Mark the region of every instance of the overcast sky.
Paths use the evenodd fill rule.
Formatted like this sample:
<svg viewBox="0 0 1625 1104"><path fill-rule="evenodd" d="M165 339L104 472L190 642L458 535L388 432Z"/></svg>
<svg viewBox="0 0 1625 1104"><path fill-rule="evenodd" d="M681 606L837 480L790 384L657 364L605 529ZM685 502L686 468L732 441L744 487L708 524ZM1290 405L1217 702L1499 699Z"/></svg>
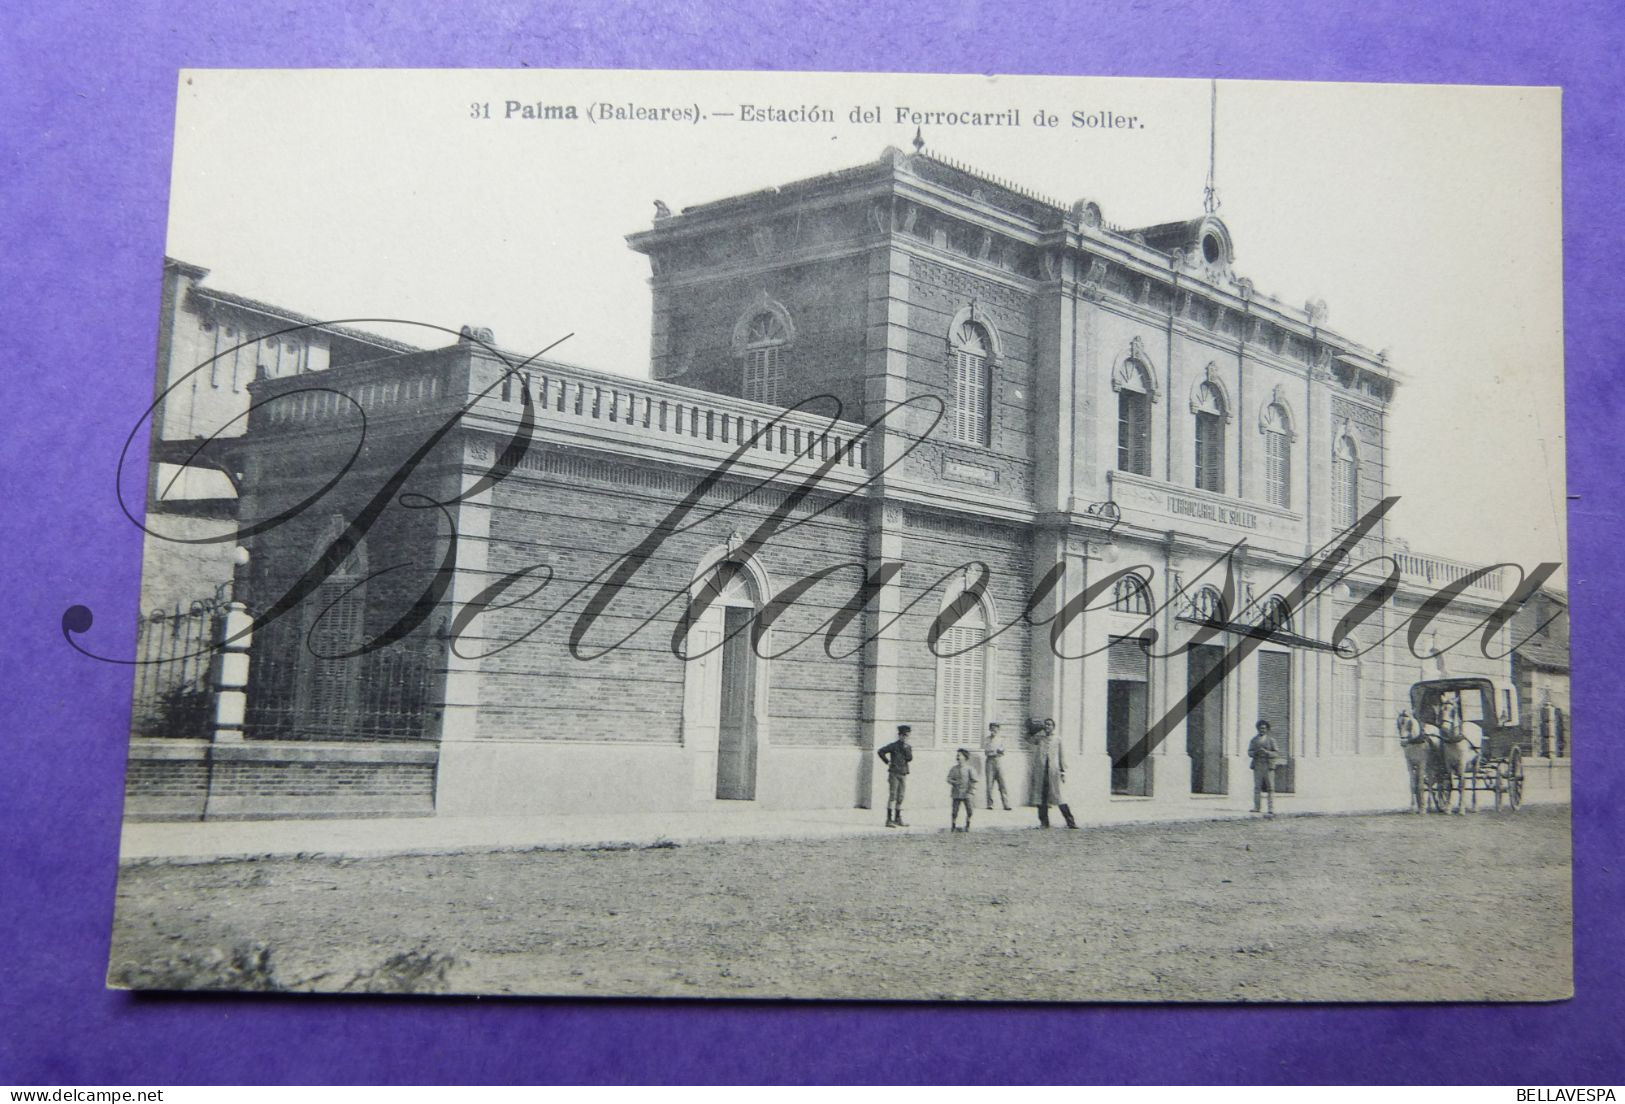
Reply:
<svg viewBox="0 0 1625 1104"><path fill-rule="evenodd" d="M624 234L648 226L656 197L674 209L867 161L915 134L895 111L1022 111L1020 128L924 127L928 148L1063 201L1093 198L1111 222L1132 227L1200 215L1209 148L1209 84L1199 81L1000 77L499 71L184 72L181 78L168 250L212 270L207 284L325 318L383 317L490 326L503 347L527 352L575 332L553 355L608 372L648 375L648 260L625 247ZM1292 305L1324 297L1331 328L1390 356L1409 378L1392 407L1390 493L1401 493L1397 530L1418 549L1471 562L1564 560L1559 111L1556 90L1220 82L1216 138L1220 213L1235 237L1235 271ZM694 122L587 121L587 106L599 103L697 109L710 117ZM739 122L741 105L829 108L833 124ZM507 101L576 106L576 121L502 119ZM1069 126L1073 110L1136 116L1137 126L1095 130ZM882 124L848 122L858 105L882 110ZM389 331L427 346L445 342L438 333ZM1060 118L1056 129L1031 125L1039 108ZM483 102L491 118L470 118Z"/></svg>

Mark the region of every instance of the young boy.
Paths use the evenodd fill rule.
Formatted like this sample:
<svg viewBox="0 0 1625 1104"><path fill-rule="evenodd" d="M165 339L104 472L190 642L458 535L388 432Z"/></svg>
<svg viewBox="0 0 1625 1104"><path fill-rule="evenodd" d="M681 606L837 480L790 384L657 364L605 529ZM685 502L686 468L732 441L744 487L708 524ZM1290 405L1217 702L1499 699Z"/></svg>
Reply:
<svg viewBox="0 0 1625 1104"><path fill-rule="evenodd" d="M957 750L955 765L951 768L947 776L952 800L950 831L970 831L974 792L977 780L971 761L971 752L964 747ZM957 827L958 810L962 807L965 813L965 824L963 830Z"/></svg>
<svg viewBox="0 0 1625 1104"><path fill-rule="evenodd" d="M901 725L897 728L898 738L893 742L878 750L877 755L888 767L888 801L886 827L907 827L902 820L902 807L912 756L912 748L909 741L911 726Z"/></svg>

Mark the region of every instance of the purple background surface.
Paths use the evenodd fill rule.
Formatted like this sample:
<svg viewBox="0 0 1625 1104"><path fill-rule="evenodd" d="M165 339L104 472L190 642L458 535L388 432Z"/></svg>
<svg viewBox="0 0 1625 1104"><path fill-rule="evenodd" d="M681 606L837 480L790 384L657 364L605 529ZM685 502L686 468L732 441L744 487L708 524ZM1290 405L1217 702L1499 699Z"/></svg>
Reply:
<svg viewBox="0 0 1625 1104"><path fill-rule="evenodd" d="M350 3L345 11L301 3L241 3L228 10L142 0L8 11L0 48L1 312L4 634L0 657L5 722L0 737L0 1083L746 1081L1475 1082L1546 1084L1625 1080L1621 861L1625 773L1609 719L1625 708L1620 680L1602 674L1623 649L1614 478L1621 470L1622 231L1621 18L1613 1L1486 7L1463 0L1338 0L1310 5L1137 2L1113 7L902 0L868 9L820 1L692 4ZM1564 202L1575 707L1582 731L1575 773L1576 999L1552 1006L1326 1007L1070 1007L136 997L103 989L114 884L130 682L128 669L84 660L63 643L58 621L68 605L85 603L100 620L90 638L108 654L129 654L139 566L138 532L120 517L111 491L119 451L150 394L177 68L188 66L521 66L990 72L1564 85Z"/></svg>

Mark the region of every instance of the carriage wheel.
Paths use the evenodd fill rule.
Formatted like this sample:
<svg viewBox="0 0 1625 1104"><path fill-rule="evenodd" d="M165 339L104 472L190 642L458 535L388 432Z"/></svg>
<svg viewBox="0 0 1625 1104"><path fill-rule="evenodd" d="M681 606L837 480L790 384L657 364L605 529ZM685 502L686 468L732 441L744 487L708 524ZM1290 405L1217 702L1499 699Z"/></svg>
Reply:
<svg viewBox="0 0 1625 1104"><path fill-rule="evenodd" d="M1507 793L1511 809L1515 812L1520 805L1522 799L1523 773L1521 751L1518 747L1514 746L1511 751L1506 767L1506 777Z"/></svg>

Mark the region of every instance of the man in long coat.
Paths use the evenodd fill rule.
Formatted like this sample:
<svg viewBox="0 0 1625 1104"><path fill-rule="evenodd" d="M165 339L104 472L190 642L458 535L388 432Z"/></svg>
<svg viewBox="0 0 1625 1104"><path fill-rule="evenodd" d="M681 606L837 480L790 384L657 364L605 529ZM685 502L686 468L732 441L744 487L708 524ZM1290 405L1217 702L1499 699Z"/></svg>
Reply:
<svg viewBox="0 0 1625 1104"><path fill-rule="evenodd" d="M1065 777L1064 754L1060 740L1056 734L1054 719L1045 719L1041 726L1035 726L1028 737L1032 746L1034 769L1034 784L1040 827L1050 828L1049 805L1057 805L1069 829L1076 829L1078 825L1064 797L1063 788Z"/></svg>

